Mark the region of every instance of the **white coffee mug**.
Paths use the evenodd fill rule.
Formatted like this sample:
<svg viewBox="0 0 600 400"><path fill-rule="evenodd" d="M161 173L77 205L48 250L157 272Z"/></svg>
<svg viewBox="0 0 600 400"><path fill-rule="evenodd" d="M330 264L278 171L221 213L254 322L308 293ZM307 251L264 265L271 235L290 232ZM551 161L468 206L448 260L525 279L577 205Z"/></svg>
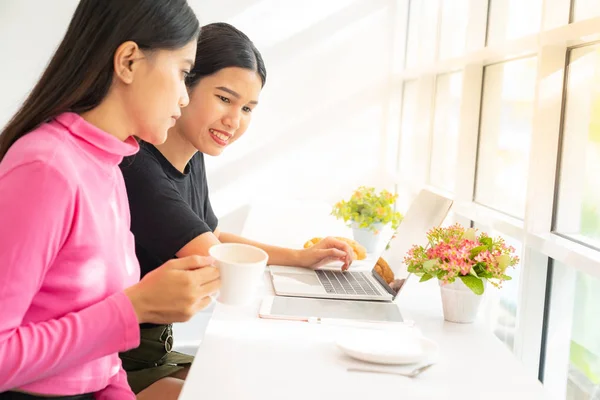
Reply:
<svg viewBox="0 0 600 400"><path fill-rule="evenodd" d="M263 250L251 245L235 243L223 243L212 246L209 250L209 254L215 259L215 266L220 270L221 287L218 302L229 305L241 305L246 304L253 299L261 278L264 276L264 272L268 259L268 254Z"/></svg>

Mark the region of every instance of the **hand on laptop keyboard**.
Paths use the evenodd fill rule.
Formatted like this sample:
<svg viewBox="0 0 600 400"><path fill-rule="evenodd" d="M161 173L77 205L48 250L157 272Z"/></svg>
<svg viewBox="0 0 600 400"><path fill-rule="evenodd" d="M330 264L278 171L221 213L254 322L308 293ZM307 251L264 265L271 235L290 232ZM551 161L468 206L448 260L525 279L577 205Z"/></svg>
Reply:
<svg viewBox="0 0 600 400"><path fill-rule="evenodd" d="M342 270L347 270L350 266L354 259L352 247L347 243L332 237L327 237L314 245L306 249L300 250L300 266L315 269L335 261L343 261Z"/></svg>

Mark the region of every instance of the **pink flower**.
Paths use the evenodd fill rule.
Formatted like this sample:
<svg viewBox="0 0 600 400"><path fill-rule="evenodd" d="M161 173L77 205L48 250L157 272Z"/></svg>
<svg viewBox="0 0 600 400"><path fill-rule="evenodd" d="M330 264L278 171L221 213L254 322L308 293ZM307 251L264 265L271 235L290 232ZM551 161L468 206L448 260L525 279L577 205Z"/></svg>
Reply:
<svg viewBox="0 0 600 400"><path fill-rule="evenodd" d="M514 248L506 245L502 238L491 238L484 233L474 236L472 231L468 231L460 225L456 224L445 228L435 228L429 231L427 235L430 247L415 246L408 253L404 260L411 270L423 273L423 264L430 260L436 260L437 262L428 266L427 273L437 276L442 282L452 282L459 276L470 274L476 265L479 272L481 268L486 272L486 276L492 279L491 284L498 286L504 279L505 269L509 266L514 266L519 262L519 258L514 255ZM483 245L489 247L474 256L471 256L473 249Z"/></svg>

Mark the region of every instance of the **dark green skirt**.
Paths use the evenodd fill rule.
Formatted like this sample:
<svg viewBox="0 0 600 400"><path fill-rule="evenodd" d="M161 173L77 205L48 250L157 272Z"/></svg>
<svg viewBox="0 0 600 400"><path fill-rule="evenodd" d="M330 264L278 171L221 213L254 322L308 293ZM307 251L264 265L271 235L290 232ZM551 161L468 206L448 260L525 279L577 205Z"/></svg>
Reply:
<svg viewBox="0 0 600 400"><path fill-rule="evenodd" d="M119 354L125 371L127 372L128 382L135 394L140 392L155 382L171 375L186 367L190 366L193 360L192 356L172 351L173 344L172 325L162 325L149 328L141 328L140 347Z"/></svg>

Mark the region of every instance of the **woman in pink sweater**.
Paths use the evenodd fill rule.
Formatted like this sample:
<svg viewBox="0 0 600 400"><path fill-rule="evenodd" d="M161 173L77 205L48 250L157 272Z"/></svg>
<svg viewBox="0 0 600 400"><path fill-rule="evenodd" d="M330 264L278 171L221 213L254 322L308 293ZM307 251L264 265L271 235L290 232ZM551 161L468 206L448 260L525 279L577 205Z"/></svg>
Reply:
<svg viewBox="0 0 600 400"><path fill-rule="evenodd" d="M139 323L165 324L189 319L194 313L208 305L220 285L218 273L208 258L193 257L171 260L139 281L139 265L135 255L127 197L119 164L123 157L136 153L139 147L133 135L157 145L165 141L167 132L189 101L184 81L193 64L199 23L185 0L81 0L63 40L35 88L0 136L0 358L0 399L30 399L50 397L68 399L134 399L117 353L139 345ZM165 377L139 394L140 398L170 399L179 390Z"/></svg>

